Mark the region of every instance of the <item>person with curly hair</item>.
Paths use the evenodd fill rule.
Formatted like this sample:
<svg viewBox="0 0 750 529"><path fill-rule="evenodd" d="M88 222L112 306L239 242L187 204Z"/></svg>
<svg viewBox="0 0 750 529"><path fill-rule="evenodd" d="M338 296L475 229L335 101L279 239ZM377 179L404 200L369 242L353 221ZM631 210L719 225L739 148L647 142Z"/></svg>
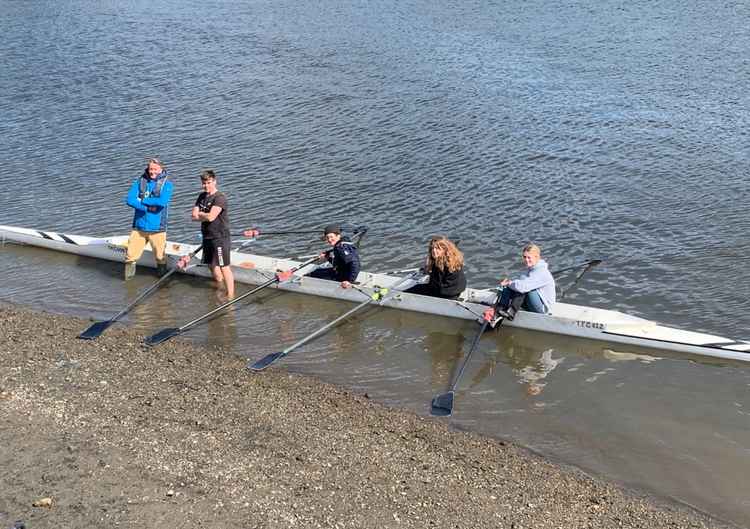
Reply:
<svg viewBox="0 0 750 529"><path fill-rule="evenodd" d="M448 299L457 299L466 288L466 278L463 270L464 260L463 255L452 241L443 236L434 236L430 241L424 270L429 276L429 281L424 284L418 284L405 291L409 293L424 295Z"/></svg>

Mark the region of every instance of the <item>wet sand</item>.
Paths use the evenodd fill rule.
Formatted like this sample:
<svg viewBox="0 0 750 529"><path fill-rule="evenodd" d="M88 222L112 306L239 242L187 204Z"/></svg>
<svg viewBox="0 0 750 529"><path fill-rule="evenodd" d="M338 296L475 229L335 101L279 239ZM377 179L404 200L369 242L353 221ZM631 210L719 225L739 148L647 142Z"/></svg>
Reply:
<svg viewBox="0 0 750 529"><path fill-rule="evenodd" d="M75 527L392 528L723 528L732 526L665 499L644 496L546 460L515 445L471 433L452 431L439 420L385 407L361 395L276 368L257 375L245 370L245 360L218 349L205 348L174 340L152 349L141 346L142 337L117 324L94 342L75 339L91 322L4 305L0 307L2 338L0 356L0 529L21 521L27 529ZM50 505L32 506L45 498Z"/></svg>

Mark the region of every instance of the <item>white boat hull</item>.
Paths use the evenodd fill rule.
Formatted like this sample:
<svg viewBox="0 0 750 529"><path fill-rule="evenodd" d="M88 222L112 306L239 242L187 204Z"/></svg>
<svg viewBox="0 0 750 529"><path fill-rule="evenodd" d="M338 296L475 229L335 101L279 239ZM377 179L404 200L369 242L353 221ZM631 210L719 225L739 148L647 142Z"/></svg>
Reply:
<svg viewBox="0 0 750 529"><path fill-rule="evenodd" d="M502 325L575 337L732 360L750 361L750 342L733 340L718 336L667 327L645 319L610 310L561 303L557 303L552 316L521 311L513 321L506 321ZM124 263L127 236L96 238L8 226L0 226L0 241L26 244L89 257ZM493 303L497 292L492 290L468 288L458 301L401 293L386 300L382 306L454 318L477 320L486 308ZM299 261L255 255L241 252L232 252L232 268L237 282L255 285L268 281L277 270L287 270L299 265ZM296 272L291 280L270 286L281 290L344 300L359 303L366 299L365 294L355 289L343 289L335 282L304 276L314 267L311 265ZM389 288L400 281L403 277L361 272L358 278L360 288L371 293L377 288ZM196 245L167 242L167 254L172 267L179 257L194 250ZM138 264L142 266L155 267L153 256L148 246ZM185 273L210 278L210 271L204 267L192 266Z"/></svg>

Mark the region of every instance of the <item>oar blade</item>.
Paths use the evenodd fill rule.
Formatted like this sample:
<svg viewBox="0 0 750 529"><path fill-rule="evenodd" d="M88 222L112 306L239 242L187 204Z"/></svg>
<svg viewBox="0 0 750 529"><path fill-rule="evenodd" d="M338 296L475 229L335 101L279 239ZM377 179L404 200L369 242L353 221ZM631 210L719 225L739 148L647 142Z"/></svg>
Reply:
<svg viewBox="0 0 750 529"><path fill-rule="evenodd" d="M148 346L154 346L166 341L175 336L179 335L181 332L179 328L166 328L148 337L144 340L144 344Z"/></svg>
<svg viewBox="0 0 750 529"><path fill-rule="evenodd" d="M431 414L434 416L449 416L452 414L455 392L452 390L433 398L431 405Z"/></svg>
<svg viewBox="0 0 750 529"><path fill-rule="evenodd" d="M98 321L93 324L88 328L80 334L78 336L79 339L92 340L97 338L108 328L114 323L114 320L108 320L104 321Z"/></svg>
<svg viewBox="0 0 750 529"><path fill-rule="evenodd" d="M253 363L248 363L248 369L255 371L259 371L263 370L271 365L281 358L281 357L285 356L285 352L276 352L267 355L257 361Z"/></svg>

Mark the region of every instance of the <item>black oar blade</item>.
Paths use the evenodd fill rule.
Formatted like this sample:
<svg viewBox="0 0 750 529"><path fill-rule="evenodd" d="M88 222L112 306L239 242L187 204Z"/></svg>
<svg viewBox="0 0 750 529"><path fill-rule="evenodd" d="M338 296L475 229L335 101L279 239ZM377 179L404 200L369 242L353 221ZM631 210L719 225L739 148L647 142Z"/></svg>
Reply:
<svg viewBox="0 0 750 529"><path fill-rule="evenodd" d="M166 328L148 337L144 340L144 344L148 346L154 346L163 342L171 338L180 334L180 328Z"/></svg>
<svg viewBox="0 0 750 529"><path fill-rule="evenodd" d="M260 371L268 367L282 357L285 356L285 352L276 352L267 355L252 364L248 363L248 369L255 371Z"/></svg>
<svg viewBox="0 0 750 529"><path fill-rule="evenodd" d="M434 416L449 416L452 414L455 392L452 390L433 398L431 405L431 414Z"/></svg>
<svg viewBox="0 0 750 529"><path fill-rule="evenodd" d="M114 323L114 320L107 320L105 321L100 321L96 322L80 334L78 336L79 339L93 340L100 336L102 333Z"/></svg>

